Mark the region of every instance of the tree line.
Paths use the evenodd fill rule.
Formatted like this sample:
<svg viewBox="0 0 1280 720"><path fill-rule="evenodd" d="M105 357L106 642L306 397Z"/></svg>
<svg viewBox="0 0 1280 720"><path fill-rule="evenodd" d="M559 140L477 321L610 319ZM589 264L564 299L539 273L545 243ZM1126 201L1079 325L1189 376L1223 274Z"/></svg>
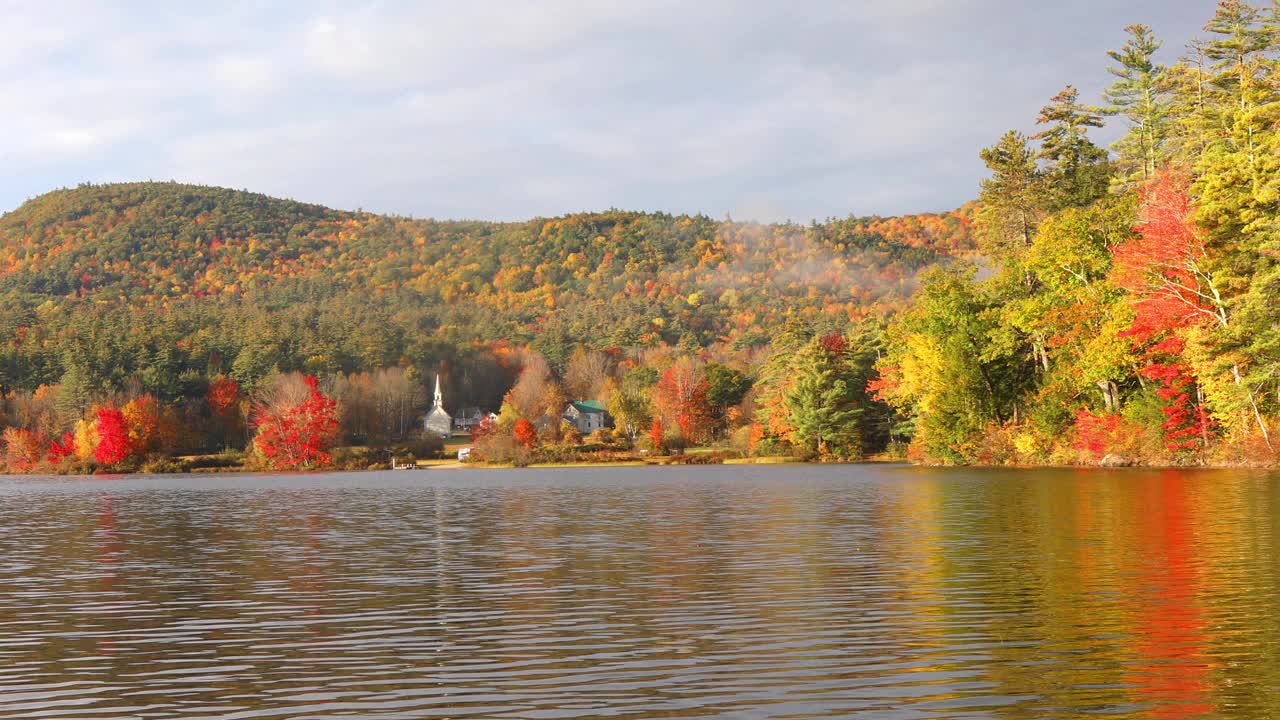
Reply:
<svg viewBox="0 0 1280 720"><path fill-rule="evenodd" d="M912 305L890 323L873 390L907 417L912 427L911 455L923 461L946 463L1275 463L1280 406L1280 171L1280 9L1226 0L1176 62L1160 64L1161 42L1146 25L1129 26L1125 45L1109 53L1111 82L1095 106L1070 85L1051 98L1035 120L1035 134L1010 131L981 153L991 175L981 186L976 230L982 261L929 271ZM1121 122L1127 131L1108 153L1089 134L1108 122Z"/></svg>
<svg viewBox="0 0 1280 720"><path fill-rule="evenodd" d="M0 415L9 466L121 467L155 457L230 449L314 466L342 445L386 447L409 440L427 403L426 384L440 373L451 409L475 406L500 412L480 446L496 458L586 446L622 451L673 452L699 444L749 454L844 460L882 452L932 463L1276 463L1280 396L1280 9L1225 0L1177 59L1165 65L1162 43L1144 24L1126 27L1127 42L1109 54L1110 85L1092 101L1068 84L1028 124L1033 132L1008 131L979 154L990 171L974 202L952 213L765 225L691 216L610 211L512 223L448 222L345 212L242 192L167 183L86 186L42 195L0 219ZM570 400L596 400L615 421L607 437L577 438L560 420ZM264 429L307 440L310 451L267 450ZM1096 143L1092 134L1111 122L1126 130L1110 149Z"/></svg>

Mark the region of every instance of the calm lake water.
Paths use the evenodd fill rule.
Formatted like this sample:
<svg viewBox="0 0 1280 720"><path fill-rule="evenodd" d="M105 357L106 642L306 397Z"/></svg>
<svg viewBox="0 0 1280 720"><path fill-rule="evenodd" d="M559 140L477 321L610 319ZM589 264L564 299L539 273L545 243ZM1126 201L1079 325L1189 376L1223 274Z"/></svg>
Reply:
<svg viewBox="0 0 1280 720"><path fill-rule="evenodd" d="M886 466L389 472L327 475L57 479L0 478L0 718L810 718L1280 717L1280 475L1237 471L1008 471L930 470Z"/></svg>

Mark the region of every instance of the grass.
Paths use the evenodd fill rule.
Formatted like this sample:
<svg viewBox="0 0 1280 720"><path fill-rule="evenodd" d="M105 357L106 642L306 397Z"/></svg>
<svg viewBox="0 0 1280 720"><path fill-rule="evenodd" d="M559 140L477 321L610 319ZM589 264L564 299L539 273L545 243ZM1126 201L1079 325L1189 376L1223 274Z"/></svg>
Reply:
<svg viewBox="0 0 1280 720"><path fill-rule="evenodd" d="M789 456L766 456L764 457L728 458L723 463L727 465L774 464L790 464L803 463L803 459Z"/></svg>
<svg viewBox="0 0 1280 720"><path fill-rule="evenodd" d="M647 462L643 460L615 460L611 461L602 461L596 462L590 461L570 462L548 463L534 463L527 466L530 468L561 468L584 467L629 467L655 465L658 463Z"/></svg>
<svg viewBox="0 0 1280 720"><path fill-rule="evenodd" d="M466 447L470 447L472 443L470 435L454 435L444 441L444 450L455 455L458 450Z"/></svg>

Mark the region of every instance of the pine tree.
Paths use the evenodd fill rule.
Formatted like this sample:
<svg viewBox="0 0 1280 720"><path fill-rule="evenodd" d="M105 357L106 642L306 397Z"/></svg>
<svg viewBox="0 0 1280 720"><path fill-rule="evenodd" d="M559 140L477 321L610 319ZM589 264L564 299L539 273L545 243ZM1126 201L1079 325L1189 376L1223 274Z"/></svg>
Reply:
<svg viewBox="0 0 1280 720"><path fill-rule="evenodd" d="M1103 114L1096 108L1081 104L1077 88L1068 85L1043 107L1036 123L1048 127L1032 137L1041 141L1041 149L1037 156L1048 163L1047 176L1055 208L1086 206L1106 194L1109 169L1106 151L1093 143L1087 135L1089 129L1103 127Z"/></svg>
<svg viewBox="0 0 1280 720"><path fill-rule="evenodd" d="M980 157L991 171L991 176L982 182L980 196L979 226L982 248L990 257L1002 257L1030 246L1035 229L1045 214L1043 194L1044 178L1037 165L1036 157L1025 135L1016 131L1008 131L995 146L980 151Z"/></svg>
<svg viewBox="0 0 1280 720"><path fill-rule="evenodd" d="M780 439L787 439L793 430L790 414L785 405L785 398L795 380L792 370L794 357L814 338L814 330L809 323L797 315L791 315L772 341L773 351L760 369L756 385L759 390L757 398L755 418L765 436Z"/></svg>
<svg viewBox="0 0 1280 720"><path fill-rule="evenodd" d="M1206 24L1205 30L1214 36L1205 46L1205 56L1213 61L1212 68L1215 72L1211 83L1232 99L1240 113L1246 113L1255 100L1250 98L1250 91L1256 85L1264 81L1270 65L1264 53L1275 47L1276 39L1271 27L1264 23L1261 11L1243 0L1223 0L1219 4L1214 17Z"/></svg>
<svg viewBox="0 0 1280 720"><path fill-rule="evenodd" d="M1125 28L1130 37L1122 49L1107 53L1119 66L1108 67L1108 72L1117 78L1104 92L1104 98L1111 104L1104 110L1107 114L1124 116L1130 125L1130 132L1114 145L1119 157L1119 162L1130 174L1144 180L1153 176L1165 147L1169 120L1168 101L1165 95L1165 80L1168 72L1165 67L1154 62L1154 55L1161 45L1146 25L1136 24Z"/></svg>
<svg viewBox="0 0 1280 720"><path fill-rule="evenodd" d="M863 389L849 364L847 341L840 335L834 334L814 339L804 350L795 356L793 366L795 381L786 396L786 405L791 417L793 444L810 457L857 458L862 451L859 421L863 410Z"/></svg>
<svg viewBox="0 0 1280 720"><path fill-rule="evenodd" d="M1213 116L1210 84L1203 42L1193 40L1187 47L1189 55L1180 59L1167 70L1161 86L1169 98L1169 113L1170 121L1167 127L1166 145L1168 159L1180 164L1191 164L1202 155L1217 132L1217 121Z"/></svg>
<svg viewBox="0 0 1280 720"><path fill-rule="evenodd" d="M1280 47L1275 8L1267 15L1247 3L1229 0L1220 4L1213 19L1205 26L1211 37L1204 45L1204 55L1211 63L1208 74L1208 110L1215 123L1215 131L1195 162L1196 177L1191 189L1196 198L1195 219L1203 233L1207 270L1212 274L1221 296L1222 317L1230 319L1204 340L1200 354L1208 360L1230 359L1231 389L1248 400L1248 410L1264 438L1268 431L1257 413L1280 404L1280 338L1276 337L1280 313L1274 299L1280 286L1280 257L1277 253L1277 217L1280 213L1280 191L1275 180L1280 171L1280 65L1270 56Z"/></svg>

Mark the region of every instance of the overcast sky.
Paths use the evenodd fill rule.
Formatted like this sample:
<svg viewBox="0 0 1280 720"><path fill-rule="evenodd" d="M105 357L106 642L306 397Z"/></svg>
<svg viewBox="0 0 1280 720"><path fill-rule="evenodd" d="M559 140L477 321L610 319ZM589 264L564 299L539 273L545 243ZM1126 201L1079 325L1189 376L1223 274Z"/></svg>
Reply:
<svg viewBox="0 0 1280 720"><path fill-rule="evenodd" d="M324 2L88 2L81 4L0 0L0 211L56 187L86 182L163 179L242 188L338 207L438 218L517 219L613 207L771 220L952 209L974 196L984 169L976 153L1010 127L1030 130L1039 106L1069 81L1093 98L1107 80L1105 51L1124 43L1123 26L1141 21L1154 27L1172 57L1213 13L1210 0L671 0Z"/></svg>

